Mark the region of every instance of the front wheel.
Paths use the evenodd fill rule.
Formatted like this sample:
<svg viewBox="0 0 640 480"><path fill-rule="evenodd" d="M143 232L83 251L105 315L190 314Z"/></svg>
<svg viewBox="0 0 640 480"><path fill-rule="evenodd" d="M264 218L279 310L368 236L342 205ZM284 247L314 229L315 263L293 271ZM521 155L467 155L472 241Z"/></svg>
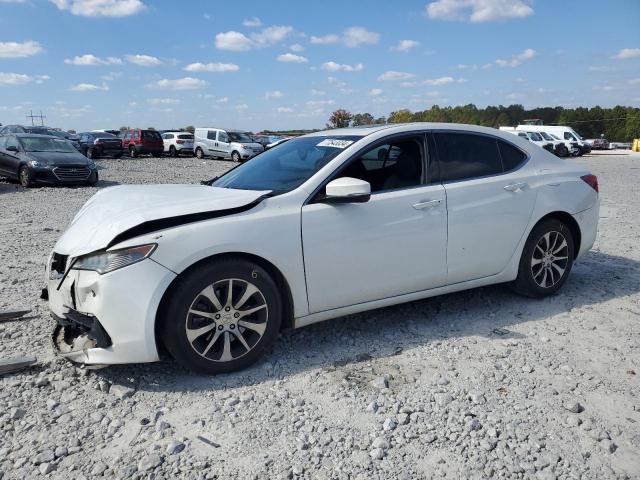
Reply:
<svg viewBox="0 0 640 480"><path fill-rule="evenodd" d="M518 275L512 286L515 291L523 295L536 298L540 298L553 294L559 290L566 280L571 270L574 257L574 241L570 230L564 223L556 219L548 219L535 226L525 244L520 261Z"/></svg>
<svg viewBox="0 0 640 480"><path fill-rule="evenodd" d="M201 373L212 374L230 372L244 368L255 362L266 348L272 344L279 333L282 313L281 297L275 282L266 270L255 263L239 259L229 259L213 262L197 267L178 281L170 293L164 313L160 319L162 339L165 346L174 359L187 368Z"/></svg>
<svg viewBox="0 0 640 480"><path fill-rule="evenodd" d="M199 159L203 159L204 157L204 153L202 149L201 148L197 148L195 152L196 157Z"/></svg>
<svg viewBox="0 0 640 480"><path fill-rule="evenodd" d="M90 159L95 159L96 155L96 154L94 150L95 149L89 148L86 153L86 157Z"/></svg>
<svg viewBox="0 0 640 480"><path fill-rule="evenodd" d="M19 180L22 187L28 188L32 186L32 173L28 166L24 165L20 167L19 172Z"/></svg>
<svg viewBox="0 0 640 480"><path fill-rule="evenodd" d="M232 161L236 163L240 162L241 158L240 155L237 151L233 151L231 157Z"/></svg>
<svg viewBox="0 0 640 480"><path fill-rule="evenodd" d="M99 175L97 171L94 171L89 178L88 183L89 186L94 186L97 184L99 179Z"/></svg>
<svg viewBox="0 0 640 480"><path fill-rule="evenodd" d="M132 158L136 158L138 155L136 148L134 146L130 146L129 149L129 156Z"/></svg>

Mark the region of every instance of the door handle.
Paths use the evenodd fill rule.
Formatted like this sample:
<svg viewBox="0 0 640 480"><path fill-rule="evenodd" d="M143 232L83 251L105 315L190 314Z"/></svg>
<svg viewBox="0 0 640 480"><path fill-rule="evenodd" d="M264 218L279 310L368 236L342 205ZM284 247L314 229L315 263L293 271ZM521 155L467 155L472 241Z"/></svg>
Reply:
<svg viewBox="0 0 640 480"><path fill-rule="evenodd" d="M527 186L527 182L519 182L517 183L511 184L504 186L504 189L511 192L515 192L520 191Z"/></svg>
<svg viewBox="0 0 640 480"><path fill-rule="evenodd" d="M435 207L441 204L443 200L439 199L434 199L436 200L429 200L417 203L413 205L413 208L417 210L421 210Z"/></svg>

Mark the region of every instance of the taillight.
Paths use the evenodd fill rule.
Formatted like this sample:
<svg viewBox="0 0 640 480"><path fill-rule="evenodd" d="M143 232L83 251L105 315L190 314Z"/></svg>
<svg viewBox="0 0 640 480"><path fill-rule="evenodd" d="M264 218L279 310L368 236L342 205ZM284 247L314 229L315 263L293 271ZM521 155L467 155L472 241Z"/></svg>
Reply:
<svg viewBox="0 0 640 480"><path fill-rule="evenodd" d="M597 177L595 175L589 174L590 175L585 175L580 177L581 179L597 192L599 192L599 189Z"/></svg>
<svg viewBox="0 0 640 480"><path fill-rule="evenodd" d="M179 144L183 144L185 143L184 140L181 140L180 139L176 140L176 143Z"/></svg>
<svg viewBox="0 0 640 480"><path fill-rule="evenodd" d="M96 139L94 142L95 145L102 144L103 142L103 140L101 139Z"/></svg>

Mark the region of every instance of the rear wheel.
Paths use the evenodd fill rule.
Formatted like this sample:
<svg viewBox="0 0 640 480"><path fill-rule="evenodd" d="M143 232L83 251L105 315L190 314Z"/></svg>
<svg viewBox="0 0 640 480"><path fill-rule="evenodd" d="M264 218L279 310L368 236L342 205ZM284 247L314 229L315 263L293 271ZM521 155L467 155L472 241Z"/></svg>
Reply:
<svg viewBox="0 0 640 480"><path fill-rule="evenodd" d="M512 285L513 289L522 295L539 298L550 295L558 291L567 279L572 267L574 256L574 241L570 230L564 223L556 219L548 219L536 225L530 234L524 247L520 262L518 276Z"/></svg>
<svg viewBox="0 0 640 480"><path fill-rule="evenodd" d="M32 173L28 166L24 165L20 167L19 172L19 180L22 187L28 188L32 186Z"/></svg>
<svg viewBox="0 0 640 480"><path fill-rule="evenodd" d="M171 157L175 157L177 156L177 152L175 146L171 145L169 149L169 154Z"/></svg>
<svg viewBox="0 0 640 480"><path fill-rule="evenodd" d="M203 150L199 147L198 147L195 152L195 154L198 159L202 159L204 158L204 154Z"/></svg>
<svg viewBox="0 0 640 480"><path fill-rule="evenodd" d="M280 295L275 282L265 270L255 263L239 259L229 259L210 263L198 267L179 280L172 292L163 316L160 320L162 339L167 349L174 359L191 370L209 374L224 373L244 368L256 361L267 347L273 343L280 329L282 310Z"/></svg>
<svg viewBox="0 0 640 480"><path fill-rule="evenodd" d="M129 149L129 156L132 158L134 158L138 156L138 154L136 149L134 146L130 146Z"/></svg>

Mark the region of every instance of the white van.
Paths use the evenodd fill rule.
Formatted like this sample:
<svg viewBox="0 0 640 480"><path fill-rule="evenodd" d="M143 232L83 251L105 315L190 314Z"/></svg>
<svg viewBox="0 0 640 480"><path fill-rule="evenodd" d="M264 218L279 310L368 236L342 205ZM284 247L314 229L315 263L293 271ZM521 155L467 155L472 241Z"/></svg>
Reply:
<svg viewBox="0 0 640 480"><path fill-rule="evenodd" d="M590 146L583 140L581 136L570 127L565 126L545 125L518 125L517 130L544 132L554 135L560 139L569 142L569 150L577 147L579 151L579 155L590 152L591 150Z"/></svg>
<svg viewBox="0 0 640 480"><path fill-rule="evenodd" d="M534 143L559 157L563 157L568 155L568 151L562 142L553 140L553 139L545 137L539 132L520 130L513 127L500 127L500 130L517 135Z"/></svg>
<svg viewBox="0 0 640 480"><path fill-rule="evenodd" d="M263 146L255 141L246 133L241 131L216 128L202 127L197 127L194 133L194 152L197 158L212 157L217 158L230 159L235 162L246 161L264 150Z"/></svg>

